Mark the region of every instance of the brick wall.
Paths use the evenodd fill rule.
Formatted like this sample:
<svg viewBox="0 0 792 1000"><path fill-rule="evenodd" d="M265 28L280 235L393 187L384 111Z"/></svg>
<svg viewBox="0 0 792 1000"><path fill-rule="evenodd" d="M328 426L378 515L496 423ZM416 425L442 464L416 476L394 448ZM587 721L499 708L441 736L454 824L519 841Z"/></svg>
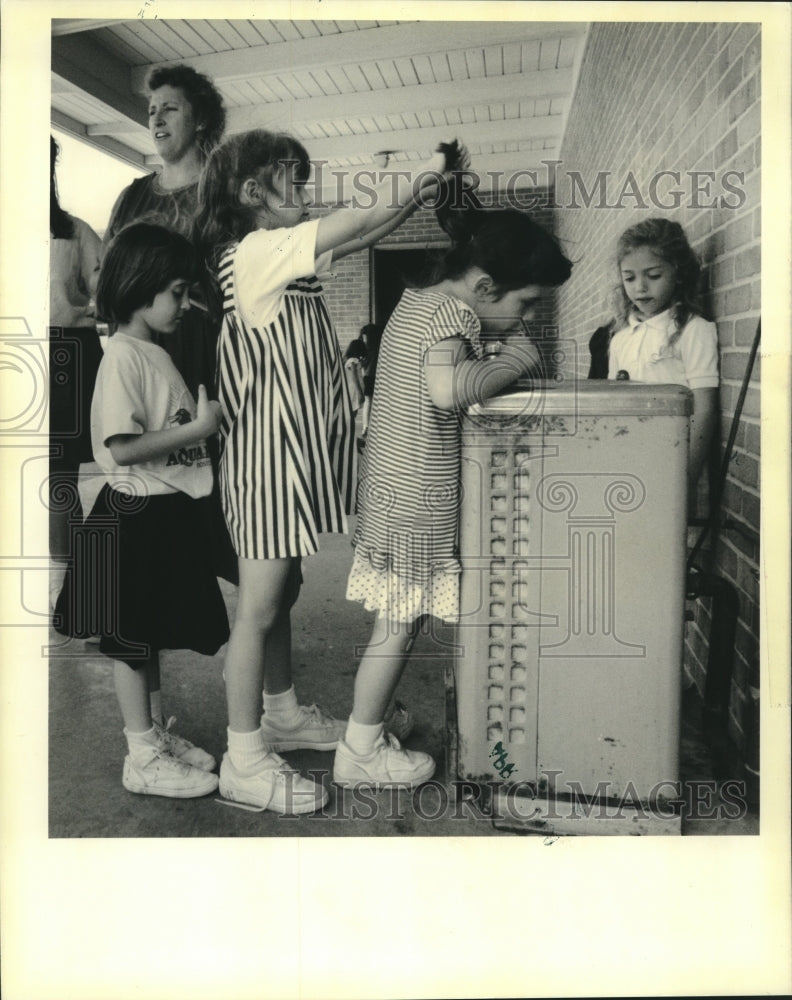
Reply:
<svg viewBox="0 0 792 1000"><path fill-rule="evenodd" d="M559 322L563 335L578 342L578 374L587 374L589 335L611 315L609 295L616 281L614 254L616 239L625 228L645 218L662 214L682 224L705 267L706 303L718 328L721 362L721 428L712 466L719 466L732 421L760 310L760 33L758 24L594 24L589 35L559 163L548 170L556 179L557 231L576 263L572 279L559 293ZM757 357L739 424L720 513L723 523L708 554L709 567L738 588L740 605L730 711L730 733L749 757L758 692L759 372ZM708 600L694 603L695 620L688 624L685 669L703 690L710 611Z"/></svg>

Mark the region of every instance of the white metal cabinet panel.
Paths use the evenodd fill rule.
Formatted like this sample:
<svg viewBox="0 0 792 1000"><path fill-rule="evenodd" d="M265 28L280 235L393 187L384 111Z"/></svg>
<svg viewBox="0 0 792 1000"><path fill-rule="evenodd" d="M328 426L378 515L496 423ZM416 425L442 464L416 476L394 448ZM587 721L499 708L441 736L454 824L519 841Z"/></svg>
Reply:
<svg viewBox="0 0 792 1000"><path fill-rule="evenodd" d="M529 598L533 588L531 560L539 546L530 533L531 456L525 428L512 432L500 427L494 437L488 421L479 427L466 429L462 460L461 561L463 566L456 678L457 727L460 774L486 781L494 776L488 754L495 741L506 739L520 749L519 773L531 781L536 768L539 674L538 617Z"/></svg>
<svg viewBox="0 0 792 1000"><path fill-rule="evenodd" d="M495 779L490 752L500 740L516 768L511 779L534 782L549 791L651 797L660 783L677 779L679 694L683 621L687 442L690 393L681 387L588 382L569 388L505 395L468 414L463 429L463 494L460 539L463 568L460 649L456 663L458 770L462 778Z"/></svg>
<svg viewBox="0 0 792 1000"><path fill-rule="evenodd" d="M539 652L540 662L538 772L562 771L548 782L550 789L563 794L569 784L591 790L605 780L610 797L637 794L641 799L653 798L661 781L675 781L678 775L678 725L685 586L687 415L667 414L658 399L658 413L580 418L573 436L566 437L557 456L545 456L533 512L545 563L568 563L568 570L548 569L541 573L540 607L558 612L558 624L540 626ZM647 392L646 386L618 391Z"/></svg>

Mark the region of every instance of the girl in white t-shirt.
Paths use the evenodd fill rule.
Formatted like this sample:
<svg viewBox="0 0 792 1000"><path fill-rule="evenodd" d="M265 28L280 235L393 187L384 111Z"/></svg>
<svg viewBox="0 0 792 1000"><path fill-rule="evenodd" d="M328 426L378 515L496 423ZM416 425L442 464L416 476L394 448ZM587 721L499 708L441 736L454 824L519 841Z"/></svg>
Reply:
<svg viewBox="0 0 792 1000"><path fill-rule="evenodd" d="M100 635L100 651L113 660L114 680L129 750L123 769L123 786L135 793L185 798L209 794L217 788L214 757L163 726L158 657L161 649L190 649L211 657L229 639L228 618L205 537L213 475L205 439L219 429L219 403L210 401L202 385L196 403L166 351L152 341L152 334L172 335L189 307L189 286L200 274L200 262L186 238L158 225L137 222L120 231L109 246L101 269L97 291L97 313L117 325L100 364L90 413L94 456L107 479L86 522L75 532L69 569L56 607L55 627L64 634L79 637Z"/></svg>
<svg viewBox="0 0 792 1000"><path fill-rule="evenodd" d="M716 426L718 398L718 342L716 326L702 317L698 291L700 266L680 224L661 218L651 218L627 229L619 239L616 253L620 284L617 294L620 306L619 321L625 325L610 340L608 378L655 383L680 384L692 389L694 408L690 424L690 448L688 468L689 495L693 495L704 460Z"/></svg>
<svg viewBox="0 0 792 1000"><path fill-rule="evenodd" d="M220 483L227 524L239 561L239 604L224 665L229 715L228 748L220 770L220 793L228 800L282 813L306 813L325 805L327 790L291 770L276 751L303 748L333 750L345 732L345 721L326 717L316 706L299 706L292 683L290 610L301 588L301 557L317 552L320 532L345 532L356 489L356 452L353 416L338 342L317 277L336 259L368 246L397 226L450 166L443 151L419 167L386 175L379 184L360 189L361 207L342 208L309 220L306 186L311 166L305 147L290 136L259 130L232 137L212 152L200 177L196 231L216 269L223 296L224 319L218 349L218 396L223 408ZM454 167L466 167L467 152L457 150Z"/></svg>

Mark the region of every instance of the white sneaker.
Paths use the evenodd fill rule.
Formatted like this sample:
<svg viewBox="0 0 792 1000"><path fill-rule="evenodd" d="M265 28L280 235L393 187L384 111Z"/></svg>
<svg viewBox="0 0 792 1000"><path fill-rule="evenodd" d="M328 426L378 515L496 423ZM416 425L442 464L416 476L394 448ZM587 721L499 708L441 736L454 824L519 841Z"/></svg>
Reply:
<svg viewBox="0 0 792 1000"><path fill-rule="evenodd" d="M266 765L251 774L245 774L236 768L226 752L221 763L219 786L221 796L231 802L256 807L260 811L266 809L285 815L296 815L314 812L320 809L328 802L329 794L323 786L303 777L276 754L268 754Z"/></svg>
<svg viewBox="0 0 792 1000"><path fill-rule="evenodd" d="M300 719L294 727L288 729L282 728L275 724L266 713L261 718L261 729L266 749L277 753L296 749L334 750L343 738L346 730L346 720L335 719L328 716L316 705L299 706Z"/></svg>
<svg viewBox="0 0 792 1000"><path fill-rule="evenodd" d="M156 746L152 746L133 758L130 754L125 758L122 781L124 788L133 793L178 798L191 798L207 795L217 790L218 780L216 775L207 773L173 757Z"/></svg>
<svg viewBox="0 0 792 1000"><path fill-rule="evenodd" d="M215 758L204 750L196 746L186 739L170 731L171 727L175 722L175 717L171 716L164 727L155 722L153 724L159 748L170 755L200 770L207 772L213 771L216 765Z"/></svg>
<svg viewBox="0 0 792 1000"><path fill-rule="evenodd" d="M371 753L365 756L357 756L345 741L340 742L336 751L333 776L334 782L342 787L365 786L379 789L395 786L413 788L428 780L435 772L435 762L427 753L402 749L398 740L391 733L383 733L376 743Z"/></svg>

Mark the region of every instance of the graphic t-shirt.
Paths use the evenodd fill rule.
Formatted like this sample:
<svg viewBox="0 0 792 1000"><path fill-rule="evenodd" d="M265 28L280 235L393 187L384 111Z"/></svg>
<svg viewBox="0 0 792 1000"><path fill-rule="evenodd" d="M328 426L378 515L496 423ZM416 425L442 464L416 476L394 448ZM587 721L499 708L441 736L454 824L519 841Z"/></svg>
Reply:
<svg viewBox="0 0 792 1000"><path fill-rule="evenodd" d="M212 471L206 442L202 440L149 461L123 466L116 464L106 442L115 435L137 435L145 432L169 429L193 421L197 412L195 402L173 362L162 347L117 332L109 341L98 372L91 412L91 432L95 460L106 474L110 485L136 495L166 494L180 491L194 498L206 496L212 491Z"/></svg>

